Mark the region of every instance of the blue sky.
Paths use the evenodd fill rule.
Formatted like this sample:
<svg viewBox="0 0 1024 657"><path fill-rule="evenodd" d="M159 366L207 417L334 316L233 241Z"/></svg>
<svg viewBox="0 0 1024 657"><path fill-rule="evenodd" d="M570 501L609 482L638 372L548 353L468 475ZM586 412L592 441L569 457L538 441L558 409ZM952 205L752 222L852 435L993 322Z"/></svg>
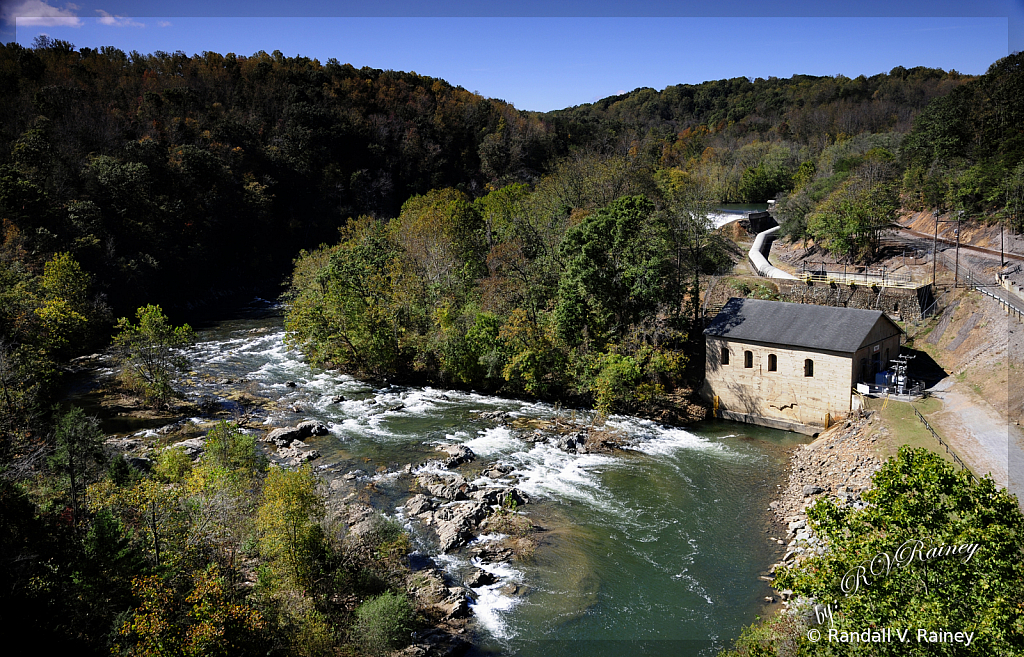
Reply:
<svg viewBox="0 0 1024 657"><path fill-rule="evenodd" d="M127 51L234 52L245 56L262 49L326 60L331 57L358 67L405 70L444 79L489 97L501 98L521 109L544 111L574 105L645 86L661 89L668 85L734 77L787 77L796 74L870 76L897 66L930 66L980 75L995 60L1024 47L1024 2L1020 0L976 0L966 7L952 1L867 0L852 8L836 2L792 0L785 2L651 0L629 3L607 0L586 2L525 0L514 4L457 0L393 0L389 2L271 2L93 0L62 4L59 0L1 0L0 40L29 46L39 33L70 41L78 47L112 45Z"/></svg>

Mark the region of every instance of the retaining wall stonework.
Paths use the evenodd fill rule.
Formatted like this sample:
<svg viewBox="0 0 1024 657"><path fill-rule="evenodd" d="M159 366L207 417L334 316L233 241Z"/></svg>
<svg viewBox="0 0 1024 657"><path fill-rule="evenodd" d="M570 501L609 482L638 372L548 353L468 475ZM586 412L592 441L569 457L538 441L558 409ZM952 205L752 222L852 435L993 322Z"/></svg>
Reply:
<svg viewBox="0 0 1024 657"><path fill-rule="evenodd" d="M917 321L921 319L923 310L930 304L932 296L930 286L926 285L916 289L908 288L866 286L860 285L851 286L835 283L808 281L791 281L775 279L775 282L784 301L862 309L879 310L894 318L903 321Z"/></svg>

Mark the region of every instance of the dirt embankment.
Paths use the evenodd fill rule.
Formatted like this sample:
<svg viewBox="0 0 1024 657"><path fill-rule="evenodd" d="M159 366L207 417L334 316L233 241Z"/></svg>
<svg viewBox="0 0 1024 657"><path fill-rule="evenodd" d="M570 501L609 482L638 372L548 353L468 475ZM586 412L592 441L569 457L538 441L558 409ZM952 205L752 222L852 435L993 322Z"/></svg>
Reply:
<svg viewBox="0 0 1024 657"><path fill-rule="evenodd" d="M981 223L973 222L962 222L960 236L961 245L975 246L999 251L1000 247L1000 223ZM909 212L899 217L897 222L901 225L925 236L934 236L936 223L932 212ZM1002 236L1005 253L1015 254L1019 257L1024 257L1024 237L1004 229ZM948 215L941 215L939 221L938 238L956 242L956 221L947 221L956 218Z"/></svg>

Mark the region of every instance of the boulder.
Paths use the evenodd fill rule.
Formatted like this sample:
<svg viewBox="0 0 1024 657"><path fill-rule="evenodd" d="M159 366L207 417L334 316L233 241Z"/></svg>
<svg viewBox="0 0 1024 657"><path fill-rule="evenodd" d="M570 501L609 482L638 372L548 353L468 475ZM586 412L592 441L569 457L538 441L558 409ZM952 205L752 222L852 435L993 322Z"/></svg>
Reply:
<svg viewBox="0 0 1024 657"><path fill-rule="evenodd" d="M273 443L280 447L288 446L295 440L302 438L301 431L296 427L286 427L272 430L262 439L266 442Z"/></svg>
<svg viewBox="0 0 1024 657"><path fill-rule="evenodd" d="M314 436L328 435L329 431L328 427L323 422L310 420L299 423L296 427L289 427L274 429L264 437L263 441L273 443L279 447L286 447L290 445L295 441Z"/></svg>
<svg viewBox="0 0 1024 657"><path fill-rule="evenodd" d="M492 563L509 561L513 558L514 554L513 550L509 548L485 546L471 550L483 563Z"/></svg>
<svg viewBox="0 0 1024 657"><path fill-rule="evenodd" d="M803 486L803 496L809 496L819 494L825 491L823 488L817 485L812 485L811 484Z"/></svg>
<svg viewBox="0 0 1024 657"><path fill-rule="evenodd" d="M377 404L371 400L369 403L378 405L375 409L368 411L367 415L381 415L390 412L399 411L405 408L405 404L402 402L395 403L388 405L384 403Z"/></svg>
<svg viewBox="0 0 1024 657"><path fill-rule="evenodd" d="M296 427L301 433L300 438L328 435L330 432L326 424L313 420L310 420L299 423Z"/></svg>
<svg viewBox="0 0 1024 657"><path fill-rule="evenodd" d="M509 502L514 502L520 506L530 503L529 498L526 493L514 487L499 487L497 488L486 488L473 491L469 495L472 499L491 504L503 505Z"/></svg>
<svg viewBox="0 0 1024 657"><path fill-rule="evenodd" d="M587 437L587 432L578 432L578 433L562 436L557 439L557 443L558 448L569 453L587 453L586 445Z"/></svg>
<svg viewBox="0 0 1024 657"><path fill-rule="evenodd" d="M451 595L443 602L438 606L442 612L444 620L448 620L466 618L470 615L470 610L466 593L460 589L449 589Z"/></svg>
<svg viewBox="0 0 1024 657"><path fill-rule="evenodd" d="M472 501L453 504L440 508L433 514L437 520L454 522L468 528L474 527L489 514L487 505L481 502Z"/></svg>
<svg viewBox="0 0 1024 657"><path fill-rule="evenodd" d="M450 595L444 583L443 576L435 569L431 568L408 574L406 581L406 589L418 603L425 605L436 604L446 599Z"/></svg>
<svg viewBox="0 0 1024 657"><path fill-rule="evenodd" d="M126 457L125 460L129 466L143 472L149 472L153 464L152 458L144 457Z"/></svg>
<svg viewBox="0 0 1024 657"><path fill-rule="evenodd" d="M464 463L475 460L475 455L470 448L459 444L451 444L447 445L439 446L438 449L448 454L450 457L441 461L442 466L449 469Z"/></svg>
<svg viewBox="0 0 1024 657"><path fill-rule="evenodd" d="M287 459L291 465L300 465L303 463L320 458L320 453L316 450L307 450L297 447L284 447L278 449L277 455L283 459Z"/></svg>
<svg viewBox="0 0 1024 657"><path fill-rule="evenodd" d="M434 475L426 475L419 478L419 485L424 488L432 495L439 498L454 501L465 500L469 499L468 493L476 488L470 484L462 477L458 475L443 479Z"/></svg>
<svg viewBox="0 0 1024 657"><path fill-rule="evenodd" d="M177 422L166 425L156 430L158 434L164 435L178 431L184 427L188 421L187 420L183 420Z"/></svg>
<svg viewBox="0 0 1024 657"><path fill-rule="evenodd" d="M464 545L472 538L471 530L477 526L488 514L488 506L481 502L465 502L442 507L432 514L433 525L438 536L441 552L448 552Z"/></svg>
<svg viewBox="0 0 1024 657"><path fill-rule="evenodd" d="M476 568L470 572L465 581L466 586L470 588L478 588L496 583L498 580L497 576L492 573Z"/></svg>
<svg viewBox="0 0 1024 657"><path fill-rule="evenodd" d="M526 442L532 443L545 442L549 435L540 429L534 429L532 432L523 434L517 437Z"/></svg>
<svg viewBox="0 0 1024 657"><path fill-rule="evenodd" d="M105 439L104 443L113 447L121 451L128 452L143 447L143 444L141 440L133 438L113 438Z"/></svg>
<svg viewBox="0 0 1024 657"><path fill-rule="evenodd" d="M427 496L421 494L417 494L408 500L404 506L406 514L410 516L414 515L418 515L433 508L433 504Z"/></svg>
<svg viewBox="0 0 1024 657"><path fill-rule="evenodd" d="M438 521L435 527L439 541L439 548L442 553L447 553L464 545L473 537L468 529L455 522L449 521Z"/></svg>
<svg viewBox="0 0 1024 657"><path fill-rule="evenodd" d="M337 404L346 401L345 397L341 395L336 395L331 398L331 404Z"/></svg>
<svg viewBox="0 0 1024 657"><path fill-rule="evenodd" d="M205 440L201 438L192 438L175 443L170 446L172 448L180 448L193 460L198 458L205 450Z"/></svg>
<svg viewBox="0 0 1024 657"><path fill-rule="evenodd" d="M493 479L497 479L502 478L515 470L512 466L505 464L493 464L481 474Z"/></svg>

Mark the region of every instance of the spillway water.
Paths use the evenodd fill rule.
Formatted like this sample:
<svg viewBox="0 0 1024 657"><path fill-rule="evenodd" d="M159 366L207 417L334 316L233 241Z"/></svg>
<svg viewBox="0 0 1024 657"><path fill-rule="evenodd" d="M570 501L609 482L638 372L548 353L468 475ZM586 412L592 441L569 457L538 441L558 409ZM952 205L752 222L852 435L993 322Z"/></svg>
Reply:
<svg viewBox="0 0 1024 657"><path fill-rule="evenodd" d="M767 507L787 461L786 447L807 440L794 434L714 421L685 429L664 427L638 418L613 416L608 425L631 436L633 448L612 454L568 454L545 442L528 443L507 427L478 416L481 411L506 411L514 418L550 418L570 414L549 404L422 387L374 386L345 375L311 367L300 353L286 349L280 309L257 300L241 319L217 322L199 332L200 341L190 353L195 369L216 378L247 379L254 392L286 402L264 415L267 426L288 426L303 418L327 422L332 434L307 441L324 455L316 463L326 475L360 470L359 476L375 483L384 512L404 519L400 505L410 490L387 470L437 457L437 444L464 443L476 453L478 461L499 461L513 467L518 486L533 499L522 511L544 529L532 558L482 566L499 577L498 583L474 590L473 653L480 655L712 655L726 646L766 608L763 598L771 592L758 576L781 555L770 528ZM434 558L456 581L474 564L468 552L434 555L427 534L415 521L407 521L419 551ZM217 384L195 384L191 395L217 395ZM287 408L295 403L305 411L300 416ZM331 403L335 395L345 396L345 402Z"/></svg>

